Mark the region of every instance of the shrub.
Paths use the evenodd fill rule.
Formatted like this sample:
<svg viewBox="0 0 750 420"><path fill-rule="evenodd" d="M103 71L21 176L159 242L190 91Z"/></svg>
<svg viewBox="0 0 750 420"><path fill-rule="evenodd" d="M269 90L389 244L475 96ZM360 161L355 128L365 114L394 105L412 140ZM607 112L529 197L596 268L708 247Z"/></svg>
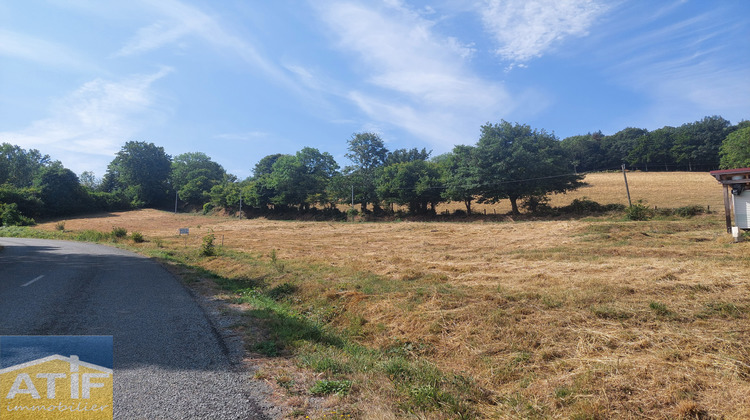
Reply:
<svg viewBox="0 0 750 420"><path fill-rule="evenodd" d="M6 204L0 203L0 226L29 226L35 224L34 220L21 214L19 211L16 203L12 203Z"/></svg>
<svg viewBox="0 0 750 420"><path fill-rule="evenodd" d="M131 239L136 243L140 243L144 242L144 238L142 234L139 232L132 232L131 235Z"/></svg>
<svg viewBox="0 0 750 420"><path fill-rule="evenodd" d="M215 206L213 203L209 202L208 202L203 205L202 213L205 215L209 214L214 208Z"/></svg>
<svg viewBox="0 0 750 420"><path fill-rule="evenodd" d="M686 206L675 209L674 212L677 215L681 217L688 218L705 213L706 209L702 206L698 205L689 205L691 206Z"/></svg>
<svg viewBox="0 0 750 420"><path fill-rule="evenodd" d="M55 227L57 231L64 231L65 227L65 222L63 221L59 222L58 222Z"/></svg>
<svg viewBox="0 0 750 420"><path fill-rule="evenodd" d="M211 233L203 237L203 241L200 252L201 256L214 256L216 253L214 242L215 238L214 234Z"/></svg>
<svg viewBox="0 0 750 420"><path fill-rule="evenodd" d="M643 221L648 220L653 217L653 211L642 203L637 203L627 208L626 212L626 216L629 220L638 221Z"/></svg>
<svg viewBox="0 0 750 420"><path fill-rule="evenodd" d="M127 236L127 229L120 227L113 227L112 232L113 237L118 238L123 238Z"/></svg>

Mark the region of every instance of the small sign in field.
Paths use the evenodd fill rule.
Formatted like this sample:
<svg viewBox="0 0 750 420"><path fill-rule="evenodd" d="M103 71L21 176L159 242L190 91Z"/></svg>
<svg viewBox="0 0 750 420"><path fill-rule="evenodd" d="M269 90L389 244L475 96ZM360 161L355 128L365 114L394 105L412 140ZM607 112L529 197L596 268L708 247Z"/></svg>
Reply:
<svg viewBox="0 0 750 420"><path fill-rule="evenodd" d="M189 235L189 228L179 228L179 235Z"/></svg>

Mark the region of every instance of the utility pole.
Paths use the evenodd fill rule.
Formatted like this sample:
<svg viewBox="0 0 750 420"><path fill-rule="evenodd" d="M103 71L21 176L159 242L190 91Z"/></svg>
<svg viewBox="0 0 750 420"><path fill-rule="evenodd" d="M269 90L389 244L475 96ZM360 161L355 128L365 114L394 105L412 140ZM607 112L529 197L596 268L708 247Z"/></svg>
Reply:
<svg viewBox="0 0 750 420"><path fill-rule="evenodd" d="M240 193L239 202L239 217L241 220L242 216L242 196Z"/></svg>
<svg viewBox="0 0 750 420"><path fill-rule="evenodd" d="M630 207L632 207L632 203L628 185L627 177L625 168L625 164L622 164L622 170L625 182L626 189L628 198L629 206Z"/></svg>
<svg viewBox="0 0 750 420"><path fill-rule="evenodd" d="M175 195L175 215L177 214L178 198L178 193L176 190Z"/></svg>

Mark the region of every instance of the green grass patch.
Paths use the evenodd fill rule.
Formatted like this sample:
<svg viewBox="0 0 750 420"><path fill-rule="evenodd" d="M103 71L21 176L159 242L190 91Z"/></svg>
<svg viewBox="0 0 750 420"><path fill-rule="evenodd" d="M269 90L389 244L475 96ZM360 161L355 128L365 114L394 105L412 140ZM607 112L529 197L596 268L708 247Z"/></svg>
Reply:
<svg viewBox="0 0 750 420"><path fill-rule="evenodd" d="M348 380L319 380L310 388L310 392L314 395L330 395L335 394L344 395L348 394L352 386L352 381Z"/></svg>

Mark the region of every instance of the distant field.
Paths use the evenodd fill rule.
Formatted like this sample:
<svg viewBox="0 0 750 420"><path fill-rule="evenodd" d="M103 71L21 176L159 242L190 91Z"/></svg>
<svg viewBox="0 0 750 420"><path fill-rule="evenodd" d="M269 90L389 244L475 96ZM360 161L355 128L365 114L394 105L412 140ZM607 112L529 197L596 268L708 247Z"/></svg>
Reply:
<svg viewBox="0 0 750 420"><path fill-rule="evenodd" d="M750 243L732 244L724 228L721 187L707 173L629 173L632 198L661 207L708 205L717 212L692 218L633 222L611 217L578 221L435 223L399 222L381 223L300 222L232 219L146 210L65 220L65 230L97 229L109 232L114 225L142 233L148 241L140 246L145 251L188 255L192 262L238 284L290 293L282 302L311 319L321 320L364 346L380 351L390 359L364 363L361 355L341 347L299 343L291 363L283 357L268 357L265 376L276 382L300 417L338 410L366 418L456 418L460 412L483 418L750 418ZM553 199L552 205L563 205L582 195L603 203L627 203L621 173L588 175L589 188ZM310 405L305 378L350 378L354 385L349 395L329 398L322 408ZM413 385L414 369L397 364L399 360L424 361L458 377ZM227 254L209 258L195 258L202 237L212 231ZM439 392L456 392L463 407L451 407L452 399ZM177 228L190 227L190 238L177 237ZM54 231L56 221L38 227ZM423 411L408 413L416 405ZM498 214L510 208L496 207Z"/></svg>
<svg viewBox="0 0 750 420"><path fill-rule="evenodd" d="M679 207L689 205L696 205L709 206L713 209L723 209L723 195L721 187L714 178L705 172L627 172L628 183L633 203L641 200L651 206L666 207ZM595 173L586 175L585 180L589 185L578 190L564 194L558 194L550 196L550 206L561 206L569 204L573 199L585 197L603 204L613 203L628 204L627 195L623 174L619 172L611 173ZM495 210L498 214L510 212L510 203L506 200L494 205L475 204L475 211L491 213ZM438 212L465 208L462 203L451 203L438 206Z"/></svg>

